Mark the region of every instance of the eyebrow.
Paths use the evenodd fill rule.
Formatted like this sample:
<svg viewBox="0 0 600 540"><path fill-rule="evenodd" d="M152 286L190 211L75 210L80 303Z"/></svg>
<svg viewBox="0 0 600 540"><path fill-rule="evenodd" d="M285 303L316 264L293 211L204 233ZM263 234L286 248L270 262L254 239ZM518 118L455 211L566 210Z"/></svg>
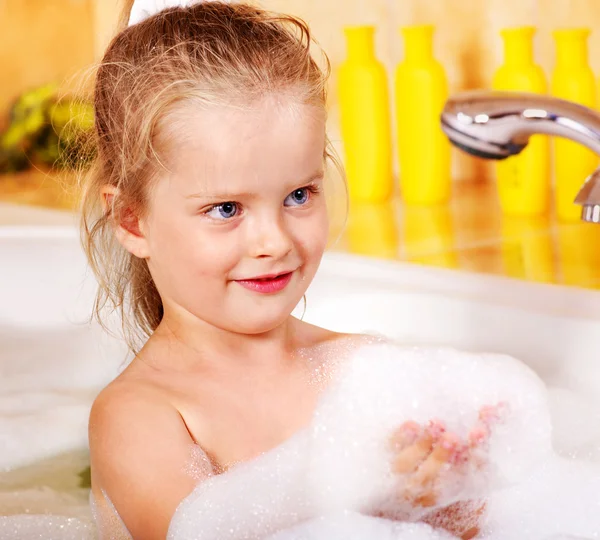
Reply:
<svg viewBox="0 0 600 540"><path fill-rule="evenodd" d="M200 192L191 194L185 196L185 199L193 199L200 198L210 200L226 201L235 199L244 198L248 199L251 198L256 198L256 194L249 192L231 192L211 193L207 192ZM293 183L290 188L291 189L295 186L304 186L323 179L325 172L321 170L309 176L305 181Z"/></svg>

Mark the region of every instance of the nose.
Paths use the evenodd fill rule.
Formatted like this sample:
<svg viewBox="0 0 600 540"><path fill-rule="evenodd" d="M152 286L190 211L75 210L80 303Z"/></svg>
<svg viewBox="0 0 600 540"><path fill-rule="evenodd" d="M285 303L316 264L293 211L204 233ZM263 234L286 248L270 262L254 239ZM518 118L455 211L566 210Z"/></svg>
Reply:
<svg viewBox="0 0 600 540"><path fill-rule="evenodd" d="M276 216L268 214L257 218L248 223L248 244L249 254L254 258L267 258L280 259L284 257L292 250L293 244L293 240L284 219L281 215Z"/></svg>

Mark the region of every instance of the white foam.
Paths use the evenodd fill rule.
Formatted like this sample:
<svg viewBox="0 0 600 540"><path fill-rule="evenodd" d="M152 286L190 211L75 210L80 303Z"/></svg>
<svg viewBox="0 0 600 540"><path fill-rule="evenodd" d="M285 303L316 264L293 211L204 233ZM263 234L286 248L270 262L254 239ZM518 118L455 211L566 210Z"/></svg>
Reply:
<svg viewBox="0 0 600 540"><path fill-rule="evenodd" d="M321 401L311 425L283 445L202 484L179 507L171 523L169 538L178 540L245 539L269 538L276 540L352 538L358 540L376 538L434 540L449 536L424 524L404 523L371 517L378 508L393 509L397 499L392 495L402 484L404 478L390 474L389 433L407 419L423 423L433 417L444 420L449 428L465 436L482 405L508 402L510 412L503 423L496 428L490 442L491 471L483 476L470 471L452 480L450 489L443 491L439 505L486 496L488 503L482 537L488 540L570 538L594 538L600 528L600 466L558 457L552 448L552 434L545 386L529 368L507 356L467 354L445 349L406 349L390 345L362 347ZM396 508L409 521L423 518L424 511Z"/></svg>
<svg viewBox="0 0 600 540"><path fill-rule="evenodd" d="M562 459L555 456L540 465L532 476L521 483L508 489L494 492L489 503L489 515L484 538L488 540L499 540L517 538L530 539L563 538L598 538L600 530L600 467L596 464Z"/></svg>
<svg viewBox="0 0 600 540"><path fill-rule="evenodd" d="M214 539L238 539L263 538L293 524L309 519L318 514L313 501L306 493L308 444L307 431L301 431L283 444L251 461L239 464L223 474L213 476L197 486L193 493L180 504L170 526L169 538L180 540L191 538Z"/></svg>
<svg viewBox="0 0 600 540"><path fill-rule="evenodd" d="M495 430L490 442L491 470L483 475L470 471L454 478L443 494L439 505L486 495L487 511L480 539L493 540L524 538L531 540L580 540L597 538L600 527L600 464L580 459L597 456L598 431L588 428L598 417L596 402L560 387L547 390L537 376L525 365L505 356L468 354L446 349L403 348L393 345L375 345L361 348L341 372L339 378L324 395L309 426L277 448L200 484L179 506L169 529L170 540L240 540L251 539L288 540L371 540L444 540L451 537L448 533L414 521L422 518L425 512L396 505L392 493L402 485L402 478L389 473L390 455L386 443L390 431L406 420L424 422L433 417L444 420L449 428L465 436L481 405L507 401L510 414ZM88 509L82 501L47 491L10 492L0 503L5 509L12 505L14 515L0 517L0 538L50 538L62 540L95 538ZM38 414L50 404L49 395L29 386L31 410ZM378 507L393 510L408 521L398 522L371 516ZM65 411L76 404L64 396Z"/></svg>
<svg viewBox="0 0 600 540"><path fill-rule="evenodd" d="M596 396L592 398L565 388L550 388L548 393L549 401L549 407L552 419L553 435L553 442L555 450L562 456L595 461L600 462L600 399Z"/></svg>
<svg viewBox="0 0 600 540"><path fill-rule="evenodd" d="M495 428L490 451L495 470L495 485L519 482L540 461L551 452L550 419L545 406L546 393L543 384L529 368L509 357L498 355L471 355L448 349L404 349L390 344L362 348L349 364L347 372L338 384L332 388L316 412L311 454L313 460L310 473L315 492L323 494L343 484L344 490L335 497L323 496L319 507L329 510L347 508L359 510L369 505L399 481L389 473L390 456L386 450L387 441L393 430L409 419L425 425L430 419L441 419L450 430L465 438L475 424L480 408L485 405L495 405L503 401L509 403L510 413L505 422ZM480 475L473 475L463 488L475 498L490 486L480 485ZM456 497L465 498L458 493L447 493L443 505L450 504Z"/></svg>
<svg viewBox="0 0 600 540"><path fill-rule="evenodd" d="M406 523L390 521L379 518L375 518L352 512L346 511L337 514L318 517L280 532L270 537L269 540L337 540L360 539L393 540L448 540L456 537L440 529L436 530L423 523Z"/></svg>

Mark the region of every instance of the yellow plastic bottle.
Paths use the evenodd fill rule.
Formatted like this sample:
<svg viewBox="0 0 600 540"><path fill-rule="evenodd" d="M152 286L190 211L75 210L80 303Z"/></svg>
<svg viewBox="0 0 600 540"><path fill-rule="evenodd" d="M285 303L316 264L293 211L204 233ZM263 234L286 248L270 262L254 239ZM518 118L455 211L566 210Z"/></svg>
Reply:
<svg viewBox="0 0 600 540"><path fill-rule="evenodd" d="M450 145L440 126L440 115L448 96L448 88L446 75L442 65L433 57L433 39L434 27L429 25L403 27L401 31L404 38L404 59L396 68L395 91L401 192L405 203L426 205L446 202L449 198L451 190L450 163Z"/></svg>
<svg viewBox="0 0 600 540"><path fill-rule="evenodd" d="M497 162L496 167L497 184L501 209L506 215L523 216L539 215L548 212L551 188L550 182L549 143L548 136L536 135L531 137L527 146L521 154ZM500 33L504 41L504 63L495 73L492 84L493 88L497 90L522 91L544 94L548 91L546 81L542 68L534 63L533 52L533 39L535 28L529 26L504 29Z"/></svg>
<svg viewBox="0 0 600 540"><path fill-rule="evenodd" d="M587 39L590 33L589 28L560 29L552 33L556 42L556 62L552 78L552 94L557 97L579 103L591 108L596 108L596 85L593 72L588 64L588 54ZM554 145L555 201L557 215L561 220L570 221L579 220L582 208L573 201L585 178L594 171L598 164L598 157L580 144L565 139L555 138Z"/></svg>
<svg viewBox="0 0 600 540"><path fill-rule="evenodd" d="M338 75L338 88L340 107L341 132L344 146L346 172L350 199L359 202L381 202L389 199L393 190L393 181L391 149L391 129L389 115L389 97L387 77L384 66L377 60L375 54L373 26L357 26L344 28L347 45L347 59L340 67Z"/></svg>

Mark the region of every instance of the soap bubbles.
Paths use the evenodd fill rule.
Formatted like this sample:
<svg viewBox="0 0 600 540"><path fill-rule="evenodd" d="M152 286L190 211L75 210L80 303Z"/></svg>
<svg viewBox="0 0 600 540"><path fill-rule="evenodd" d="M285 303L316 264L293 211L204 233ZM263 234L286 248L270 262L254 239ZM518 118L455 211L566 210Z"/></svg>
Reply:
<svg viewBox="0 0 600 540"><path fill-rule="evenodd" d="M406 348L388 343L361 347L341 369L319 403L311 424L279 447L202 483L179 507L171 523L169 538L178 540L209 539L331 540L356 539L440 540L453 537L448 532L419 521L450 504L485 499L487 508L480 523L480 537L489 540L524 538L531 540L595 538L600 528L600 465L587 461L576 461L559 456L554 449L547 388L529 367L505 355L469 354L441 348ZM396 496L406 478L391 471L390 434L406 420L425 424L435 417L460 437L467 437L482 407L504 403L502 422L494 424L486 451L487 466L468 470L443 479L435 506L428 508L406 506L406 501ZM376 517L380 510L403 521ZM573 401L574 410L583 406Z"/></svg>
<svg viewBox="0 0 600 540"><path fill-rule="evenodd" d="M338 514L333 514L316 518L271 536L268 540L337 540L362 539L391 540L450 540L456 537L440 529L435 530L428 525L421 523L415 523L397 522L371 517L356 513L345 511Z"/></svg>
<svg viewBox="0 0 600 540"><path fill-rule="evenodd" d="M455 537L447 531L456 520L445 511L449 505L465 508L465 529L478 522L478 540L585 540L600 537L600 465L599 454L600 430L594 428L600 409L583 396L564 388L547 388L532 370L515 359L503 355L463 353L452 349L405 347L378 341L356 349L347 361L339 363L332 377L324 377L322 362L314 364L319 380L328 381L310 424L282 444L256 458L202 481L177 509L170 525L169 540L446 540ZM478 458L463 468L450 469L440 474L434 506L422 507L401 496L411 476L393 471L394 449L389 437L408 420L424 427L434 418L461 439L466 439L488 405L499 415L491 425L489 440L473 454ZM34 500L39 499L54 515L16 515L0 517L0 538L40 538L92 540L97 536L87 511L66 516L63 506L81 508L81 501L66 501L51 493L24 493L29 508L35 512Z"/></svg>

